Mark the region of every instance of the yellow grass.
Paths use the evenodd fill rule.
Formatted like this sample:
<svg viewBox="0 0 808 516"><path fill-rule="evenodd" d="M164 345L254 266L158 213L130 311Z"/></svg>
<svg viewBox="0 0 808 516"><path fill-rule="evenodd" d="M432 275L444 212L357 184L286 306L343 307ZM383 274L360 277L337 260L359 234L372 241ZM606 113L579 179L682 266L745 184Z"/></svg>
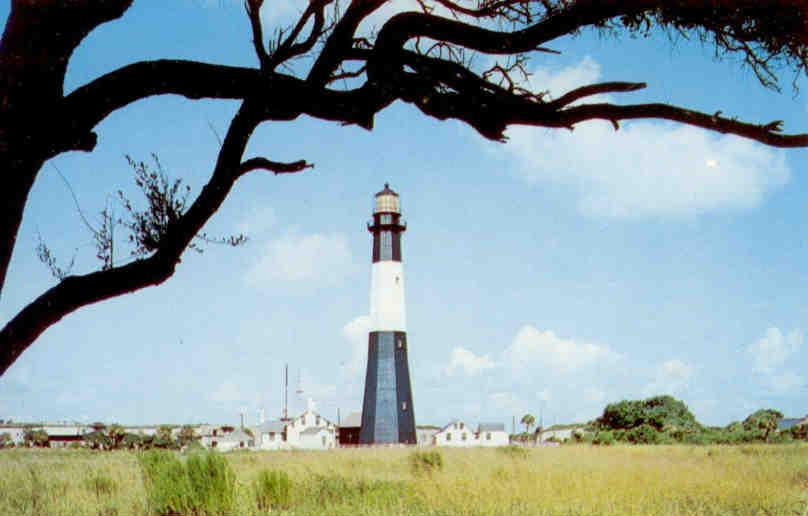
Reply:
<svg viewBox="0 0 808 516"><path fill-rule="evenodd" d="M235 515L258 514L252 483L263 469L286 470L291 480L291 508L283 514L519 515L773 515L808 516L808 445L701 447L677 446L603 448L584 446L535 449L521 456L494 449L442 450L444 469L424 474L414 471L409 460L412 449L339 450L327 452L240 452L227 456L238 481ZM45 450L9 450L0 452L0 515L149 515L145 490L136 454L126 452L101 452Z"/></svg>

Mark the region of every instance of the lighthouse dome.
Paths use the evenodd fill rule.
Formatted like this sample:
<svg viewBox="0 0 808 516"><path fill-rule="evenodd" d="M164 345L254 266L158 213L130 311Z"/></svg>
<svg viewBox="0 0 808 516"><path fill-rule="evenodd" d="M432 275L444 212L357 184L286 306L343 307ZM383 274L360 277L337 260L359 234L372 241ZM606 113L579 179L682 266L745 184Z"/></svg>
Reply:
<svg viewBox="0 0 808 516"><path fill-rule="evenodd" d="M385 183L384 189L375 195L375 202L374 213L400 213L400 201L399 196L396 192L389 188L389 184Z"/></svg>

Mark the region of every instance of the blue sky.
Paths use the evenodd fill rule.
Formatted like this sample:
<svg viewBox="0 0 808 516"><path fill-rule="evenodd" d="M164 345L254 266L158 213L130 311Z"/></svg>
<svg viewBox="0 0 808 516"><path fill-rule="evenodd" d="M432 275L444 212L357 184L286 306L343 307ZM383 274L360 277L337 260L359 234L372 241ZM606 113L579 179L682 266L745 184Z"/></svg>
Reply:
<svg viewBox="0 0 808 516"><path fill-rule="evenodd" d="M163 285L79 310L48 330L0 380L0 415L17 419L71 419L134 423L237 422L239 410L279 415L283 364L290 364L292 410L304 405L294 392L298 383L328 417L361 409L370 279L370 236L365 227L374 193L387 181L400 193L408 229L404 239L408 331L415 412L418 424L442 424L451 418L507 422L529 411L550 423L594 418L609 401L668 393L684 399L702 422L723 425L759 408L772 406L791 416L808 414L805 286L808 282L806 150L774 150L746 140L655 121L628 122L617 132L600 122L581 125L573 132L516 128L505 145L486 142L463 124L429 119L400 102L378 115L373 132L307 118L259 127L247 153L287 161L305 158L317 167L293 176L251 175L242 179L206 228L209 234L247 233L251 240L237 249L209 245L203 254L187 251L174 277ZM76 255L76 273L95 268L93 244L56 169L70 181L86 214L93 220L120 188L136 196L125 155L146 161L155 152L171 176L182 177L197 193L212 170L218 144L210 126L223 133L237 103L162 97L141 101L108 117L98 128L99 144L94 153L61 155L46 165L31 194L0 306L1 323L55 282L35 255L38 233L64 263ZM532 86L556 95L583 83L604 80L647 81L646 91L611 97L614 102L663 101L760 122L783 119L788 132L808 132L808 82L799 78L800 92L791 91L791 73L782 76L783 94L764 89L734 60L715 62L712 50L684 40L619 38L588 33L552 44L562 55L539 54L530 63ZM99 75L136 60L165 57L254 66L248 23L239 2L187 0L168 8L156 1L138 1L124 17L97 30L79 47L68 69L67 91ZM297 11L293 1L269 4L262 13L267 24L283 23Z"/></svg>

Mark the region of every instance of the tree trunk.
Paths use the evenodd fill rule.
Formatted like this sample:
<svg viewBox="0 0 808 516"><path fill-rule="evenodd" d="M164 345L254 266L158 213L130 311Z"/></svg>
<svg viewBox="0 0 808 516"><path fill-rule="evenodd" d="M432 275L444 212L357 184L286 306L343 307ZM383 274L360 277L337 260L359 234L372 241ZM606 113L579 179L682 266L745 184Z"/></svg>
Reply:
<svg viewBox="0 0 808 516"><path fill-rule="evenodd" d="M0 214L0 297L2 296L3 288L8 268L15 245L26 202L37 172L43 164L43 160L31 160L19 159L10 152L0 152Z"/></svg>

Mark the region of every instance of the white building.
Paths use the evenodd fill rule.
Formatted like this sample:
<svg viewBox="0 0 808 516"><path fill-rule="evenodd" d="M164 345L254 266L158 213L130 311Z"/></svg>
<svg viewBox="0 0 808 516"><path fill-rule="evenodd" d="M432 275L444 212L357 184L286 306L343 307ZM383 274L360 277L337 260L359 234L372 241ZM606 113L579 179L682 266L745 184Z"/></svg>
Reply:
<svg viewBox="0 0 808 516"><path fill-rule="evenodd" d="M255 447L264 450L291 449L330 449L336 447L336 426L317 412L313 402L309 401L308 408L299 416L286 420L269 421L256 426L252 430L255 437Z"/></svg>
<svg viewBox="0 0 808 516"><path fill-rule="evenodd" d="M255 445L255 441L252 435L251 435L244 430L226 426L210 428L201 434L199 442L204 447L224 452L230 451L236 449L252 449Z"/></svg>
<svg viewBox="0 0 808 516"><path fill-rule="evenodd" d="M505 429L504 424L498 423L480 423L476 429L472 429L462 421L452 421L437 432L433 437L433 444L438 446L455 447L463 447L484 446L488 447L499 446L506 446L509 442L509 437Z"/></svg>

